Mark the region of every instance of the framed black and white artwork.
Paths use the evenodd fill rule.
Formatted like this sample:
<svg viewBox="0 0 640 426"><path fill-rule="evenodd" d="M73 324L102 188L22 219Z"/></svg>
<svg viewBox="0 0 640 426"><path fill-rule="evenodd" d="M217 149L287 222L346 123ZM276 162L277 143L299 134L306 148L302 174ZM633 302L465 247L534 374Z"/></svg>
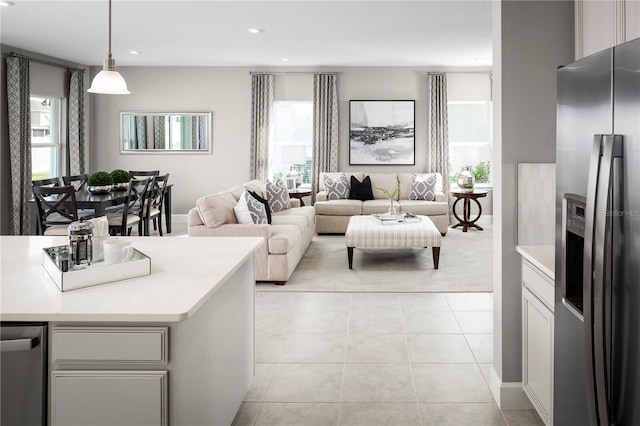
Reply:
<svg viewBox="0 0 640 426"><path fill-rule="evenodd" d="M349 100L349 165L415 165L415 100Z"/></svg>

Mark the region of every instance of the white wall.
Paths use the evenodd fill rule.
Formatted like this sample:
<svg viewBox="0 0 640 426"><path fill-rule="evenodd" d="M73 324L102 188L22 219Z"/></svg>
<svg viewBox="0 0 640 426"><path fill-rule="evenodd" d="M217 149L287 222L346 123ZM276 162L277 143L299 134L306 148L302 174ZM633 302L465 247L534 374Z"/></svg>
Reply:
<svg viewBox="0 0 640 426"><path fill-rule="evenodd" d="M259 71L251 68L209 67L118 67L133 94L125 96L92 95L91 165L89 171L121 169L157 169L171 174L170 180L173 184L173 213L187 213L199 197L247 181L249 177L250 71ZM486 92L486 88L474 83L472 74L467 74L468 69L436 69L401 67L352 67L317 69L286 68L259 70L279 72L336 71L341 73L339 79L339 106L340 130L339 169L378 172L390 171L389 166L349 166L348 139L349 100L358 99L380 100L387 99L416 100L416 166L393 166L393 171L426 171L427 159L427 99L427 71L466 71L453 80L464 86L464 92ZM119 134L119 112L124 111L213 111L213 153L209 155L144 154L120 155ZM275 74L275 98L285 100L312 100L312 74ZM485 79L488 68L477 68L483 74Z"/></svg>

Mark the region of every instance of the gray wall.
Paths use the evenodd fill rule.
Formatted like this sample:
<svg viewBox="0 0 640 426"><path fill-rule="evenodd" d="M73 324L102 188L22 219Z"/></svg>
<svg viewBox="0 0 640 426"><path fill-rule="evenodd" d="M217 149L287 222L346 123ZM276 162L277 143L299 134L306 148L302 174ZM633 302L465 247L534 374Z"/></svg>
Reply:
<svg viewBox="0 0 640 426"><path fill-rule="evenodd" d="M92 113L91 152L91 171L121 169L158 169L171 174L170 181L174 184L173 213L186 213L199 197L249 180L250 74L251 68L209 67L118 67L133 94L126 96L91 96ZM332 67L323 70L340 72L339 83L340 137L339 168L346 171L355 170L378 172L391 171L390 166L348 166L348 100L353 99L416 99L416 166L393 166L393 172L425 171L427 162L427 106L426 102L427 86L426 73L435 69L403 67ZM187 155L151 154L121 155L119 145L119 112L124 111L142 111L213 111L213 153L209 155ZM276 100L311 100L313 75L277 74L275 85ZM266 71L317 71L322 69L306 69L286 67ZM483 206L484 214L491 214L491 202ZM438 69L437 71L462 71L459 69ZM486 67L475 71L490 71Z"/></svg>
<svg viewBox="0 0 640 426"><path fill-rule="evenodd" d="M501 60L494 62L497 90L495 100L498 111L495 115L496 126L494 149L502 165L495 188L497 202L494 206L494 225L497 230L494 234L494 259L495 336L494 369L503 382L521 382L521 293L520 256L516 253L517 227L516 208L517 204L516 179L518 162L555 162L556 116L556 70L558 66L572 62L574 51L574 28L573 1L504 1L493 5L501 9L498 23L494 22L494 28L498 30L499 45L493 55L501 55Z"/></svg>

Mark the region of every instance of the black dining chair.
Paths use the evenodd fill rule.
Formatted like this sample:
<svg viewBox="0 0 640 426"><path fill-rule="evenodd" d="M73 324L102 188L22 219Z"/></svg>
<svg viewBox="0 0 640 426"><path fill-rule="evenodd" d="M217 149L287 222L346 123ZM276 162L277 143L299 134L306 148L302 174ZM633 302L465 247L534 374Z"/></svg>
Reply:
<svg viewBox="0 0 640 426"><path fill-rule="evenodd" d="M82 191L87 189L87 185L89 176L88 174L80 174L78 175L63 176L59 178L61 179L62 185L69 186L73 186L76 192ZM79 217L86 219L93 218L95 215L95 209L79 209L78 212Z"/></svg>
<svg viewBox="0 0 640 426"><path fill-rule="evenodd" d="M129 170L129 174L130 174L132 178L148 177L152 177L159 176L160 172L159 170L138 171Z"/></svg>
<svg viewBox="0 0 640 426"><path fill-rule="evenodd" d="M51 178L41 179L36 180L32 180L32 187L51 187L64 186L64 184L61 179L62 178L56 177Z"/></svg>
<svg viewBox="0 0 640 426"><path fill-rule="evenodd" d="M75 189L71 186L32 186L32 190L38 211L38 225L37 233L40 235L68 235L68 227L70 223L79 220L75 195Z"/></svg>
<svg viewBox="0 0 640 426"><path fill-rule="evenodd" d="M152 179L146 178L144 179L131 179L127 190L126 201L122 204L122 208L117 211L108 213L107 217L109 224L109 231L111 235L130 235L133 225L138 224L138 235L143 236L143 227L142 216L148 200L148 189Z"/></svg>
<svg viewBox="0 0 640 426"><path fill-rule="evenodd" d="M149 191L149 197L143 217L144 225L144 231L146 236L150 235L150 222L153 221L154 230L158 230L160 236L163 236L162 223L162 212L164 200L164 195L169 177L169 173L161 176L154 176Z"/></svg>

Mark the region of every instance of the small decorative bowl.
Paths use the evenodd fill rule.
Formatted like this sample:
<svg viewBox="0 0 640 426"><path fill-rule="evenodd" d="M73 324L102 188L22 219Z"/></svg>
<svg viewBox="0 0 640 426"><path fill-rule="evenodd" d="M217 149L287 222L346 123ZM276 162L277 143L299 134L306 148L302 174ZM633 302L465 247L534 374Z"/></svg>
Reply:
<svg viewBox="0 0 640 426"><path fill-rule="evenodd" d="M114 184L112 190L115 191L125 191L128 189L129 185L129 183L127 182L120 182L122 183L118 183Z"/></svg>
<svg viewBox="0 0 640 426"><path fill-rule="evenodd" d="M87 186L87 191L91 193L92 194L104 194L108 193L112 190L113 186L114 185L97 185L93 186Z"/></svg>

